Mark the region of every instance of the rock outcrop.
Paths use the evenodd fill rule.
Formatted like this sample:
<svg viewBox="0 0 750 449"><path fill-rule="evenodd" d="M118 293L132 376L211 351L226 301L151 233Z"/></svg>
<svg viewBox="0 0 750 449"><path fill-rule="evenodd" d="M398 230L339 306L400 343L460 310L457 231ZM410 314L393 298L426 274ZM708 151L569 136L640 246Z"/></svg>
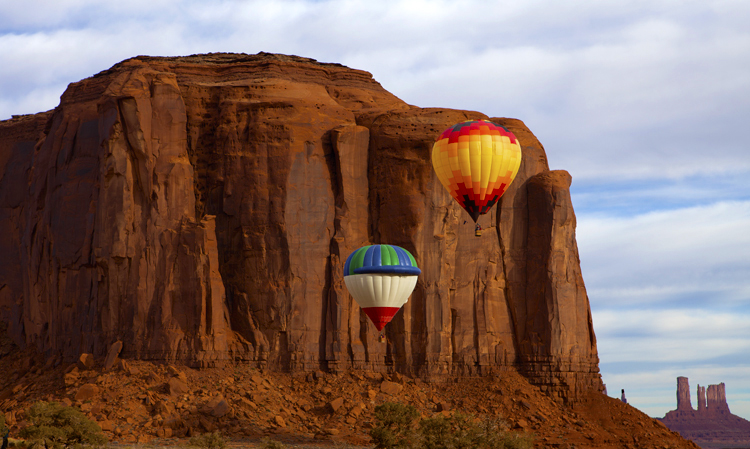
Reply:
<svg viewBox="0 0 750 449"><path fill-rule="evenodd" d="M434 175L430 160L431 144L440 131L462 120L488 118L479 112L410 106L388 92L366 72L295 56L211 54L177 58L136 57L68 87L55 111L0 122L0 276L0 319L17 346L33 345L50 358L73 360L85 351L103 359L112 343L121 341L123 358L177 361L203 367L236 360L275 370L342 370L354 368L429 376L490 374L513 366L552 394L572 401L583 391L600 390L597 350L589 305L579 265L569 173L549 170L543 147L519 119L491 118L513 132L522 143L523 159L518 176L496 208L478 220L485 231L480 239ZM375 329L347 293L340 268L349 253L361 245L384 242L410 250L424 271L410 300L387 327L387 343L379 343Z"/></svg>
<svg viewBox="0 0 750 449"><path fill-rule="evenodd" d="M729 412L728 405L726 399L725 386L724 382L717 385L709 385L706 391L706 409L715 413Z"/></svg>
<svg viewBox="0 0 750 449"><path fill-rule="evenodd" d="M677 377L677 410L679 411L688 410L692 411L693 409L691 402L689 382L687 377Z"/></svg>
<svg viewBox="0 0 750 449"><path fill-rule="evenodd" d="M669 412L660 420L670 429L706 448L713 447L746 447L750 444L750 422L731 413L727 403L724 382L717 385L709 385L707 389L698 385L698 410L693 409L690 403L690 391L687 377L677 377L677 409Z"/></svg>

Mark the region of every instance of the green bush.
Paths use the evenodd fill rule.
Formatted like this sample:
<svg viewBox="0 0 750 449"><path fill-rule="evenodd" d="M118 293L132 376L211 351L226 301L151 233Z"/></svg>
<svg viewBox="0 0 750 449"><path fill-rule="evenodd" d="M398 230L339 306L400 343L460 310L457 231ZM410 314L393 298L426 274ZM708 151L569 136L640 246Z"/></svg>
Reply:
<svg viewBox="0 0 750 449"><path fill-rule="evenodd" d="M55 402L37 402L25 413L31 424L21 430L19 435L27 441L29 447L41 446L47 449L78 448L86 446L100 447L108 441L97 424L89 419L78 409L65 406Z"/></svg>
<svg viewBox="0 0 750 449"><path fill-rule="evenodd" d="M498 439L499 447L506 449L529 449L533 447L532 440L528 435L517 433L519 432L504 432Z"/></svg>
<svg viewBox="0 0 750 449"><path fill-rule="evenodd" d="M415 426L415 421L419 416L418 412L414 406L400 404L387 402L375 408L375 417L379 424L370 430L370 434L375 444L375 449L408 449L413 447L416 441Z"/></svg>
<svg viewBox="0 0 750 449"><path fill-rule="evenodd" d="M421 436L421 440L422 446L426 449L440 449L448 447L453 447L449 441L453 439L452 430L452 426L450 420L443 416L436 416L431 418L422 419L419 424L419 429Z"/></svg>
<svg viewBox="0 0 750 449"><path fill-rule="evenodd" d="M415 425L418 414L414 407L391 403L386 403L375 408L375 417L378 423L370 432L377 449L531 449L532 440L526 435L508 431L507 426L500 421L490 419L480 420L470 415L456 413L450 417L441 415L422 419Z"/></svg>
<svg viewBox="0 0 750 449"><path fill-rule="evenodd" d="M420 421L419 428L421 447L428 449L471 449L488 447L485 443L487 438L481 426L470 416L457 413L450 417L440 416L424 419Z"/></svg>
<svg viewBox="0 0 750 449"><path fill-rule="evenodd" d="M263 438L261 441L263 449L286 449L287 447L286 445L281 442L277 441L267 438Z"/></svg>
<svg viewBox="0 0 750 449"><path fill-rule="evenodd" d="M225 441L220 432L216 431L218 432L208 433L192 437L189 441L189 445L197 447L204 449L225 449L227 445Z"/></svg>

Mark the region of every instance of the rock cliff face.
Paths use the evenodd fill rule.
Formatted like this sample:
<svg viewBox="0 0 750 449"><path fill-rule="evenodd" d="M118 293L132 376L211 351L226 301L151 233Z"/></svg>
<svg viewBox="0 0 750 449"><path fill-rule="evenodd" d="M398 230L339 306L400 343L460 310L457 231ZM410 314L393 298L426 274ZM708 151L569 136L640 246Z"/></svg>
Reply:
<svg viewBox="0 0 750 449"><path fill-rule="evenodd" d="M111 342L122 340L125 357L177 361L203 366L234 360L278 370L341 369L352 367L424 376L485 375L513 366L554 395L573 400L583 391L601 389L595 338L575 241L575 217L570 198L570 174L549 170L544 148L520 120L491 118L518 136L524 155L519 174L497 207L478 221L486 231L477 239L462 209L452 201L435 176L430 163L431 144L442 130L462 120L488 118L477 112L409 106L385 90L366 72L292 56L212 54L177 58L136 57L68 87L55 111L0 122L0 251L0 317L17 346L33 345L50 356L71 360L84 351L103 356ZM348 254L359 246L380 242L400 245L413 253L423 271L412 298L387 327L388 343L378 343L377 332L345 290L341 268Z"/></svg>
<svg viewBox="0 0 750 449"><path fill-rule="evenodd" d="M693 409L690 403L690 392L687 377L677 377L677 409L669 412L660 420L671 430L678 432L682 436L695 442L703 447L745 447L750 444L750 422L731 413L727 403L724 382L717 385L709 385L707 389L698 385L698 410Z"/></svg>

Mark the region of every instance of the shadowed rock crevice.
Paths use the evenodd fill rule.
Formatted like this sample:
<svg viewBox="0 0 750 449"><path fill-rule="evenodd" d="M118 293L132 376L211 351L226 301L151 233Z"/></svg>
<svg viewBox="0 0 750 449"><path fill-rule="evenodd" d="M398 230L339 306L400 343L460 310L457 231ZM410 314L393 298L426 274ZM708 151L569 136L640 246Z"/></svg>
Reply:
<svg viewBox="0 0 750 449"><path fill-rule="evenodd" d="M0 122L0 249L7 249L7 260L0 261L0 317L18 346L33 344L50 356L69 360L84 352L102 355L113 341L123 341L123 357L176 361L204 367L234 361L279 371L368 369L437 378L449 375L488 376L515 367L555 397L574 401L582 392L601 389L591 315L578 260L569 176L565 171L550 171L542 145L519 119L493 118L520 138L524 157L517 177L497 206L478 220L485 231L478 239L469 218L438 182L431 165L431 145L442 130L460 121L487 118L479 112L410 106L389 93L366 72L293 56L212 54L175 58L136 57L68 87L56 111ZM422 272L412 297L387 327L385 343L346 291L341 270L347 255L362 245L386 242L404 247L416 257Z"/></svg>

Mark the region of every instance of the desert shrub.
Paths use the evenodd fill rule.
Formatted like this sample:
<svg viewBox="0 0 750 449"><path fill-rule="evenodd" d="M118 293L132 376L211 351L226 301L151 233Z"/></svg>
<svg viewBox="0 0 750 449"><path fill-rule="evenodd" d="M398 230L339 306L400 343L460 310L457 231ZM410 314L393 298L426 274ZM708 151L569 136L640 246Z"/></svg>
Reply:
<svg viewBox="0 0 750 449"><path fill-rule="evenodd" d="M457 413L450 417L440 416L422 419L419 424L420 446L426 449L453 449L496 448L486 445L488 438L486 433L480 424L474 420L472 416Z"/></svg>
<svg viewBox="0 0 750 449"><path fill-rule="evenodd" d="M413 447L416 440L415 429L415 421L419 415L415 407L396 403L387 402L375 408L375 417L378 422L378 424L370 430L370 435L375 445L375 449L408 449Z"/></svg>
<svg viewBox="0 0 750 449"><path fill-rule="evenodd" d="M530 449L534 446L530 436L516 432L504 432L497 437L498 445L494 447L506 449Z"/></svg>
<svg viewBox="0 0 750 449"><path fill-rule="evenodd" d="M216 431L216 432L202 434L191 437L188 443L190 447L191 446L198 447L204 449L226 449L227 444L220 432Z"/></svg>
<svg viewBox="0 0 750 449"><path fill-rule="evenodd" d="M262 448L265 449L286 449L287 447L286 445L281 442L267 438L265 438L261 440Z"/></svg>
<svg viewBox="0 0 750 449"><path fill-rule="evenodd" d="M108 441L97 424L89 419L78 409L65 406L55 402L37 402L25 413L31 424L22 429L19 434L27 441L29 447L41 446L48 449L79 448L85 446L92 446L97 447L103 445Z"/></svg>
<svg viewBox="0 0 750 449"><path fill-rule="evenodd" d="M426 449L440 449L448 447L453 447L448 445L452 437L452 432L450 420L444 416L441 415L430 418L422 419L419 424L420 441L422 446Z"/></svg>
<svg viewBox="0 0 750 449"><path fill-rule="evenodd" d="M485 419L480 421L473 421L477 424L473 431L476 438L477 448L490 449L531 449L533 446L531 437L525 433L513 432L509 431L506 422L495 419Z"/></svg>
<svg viewBox="0 0 750 449"><path fill-rule="evenodd" d="M470 415L456 413L451 416L440 415L421 419L416 427L414 423L418 415L414 407L391 403L387 403L375 408L375 416L378 423L370 432L377 449L531 449L532 441L527 435L509 431L506 425L498 420L488 419L480 420Z"/></svg>

